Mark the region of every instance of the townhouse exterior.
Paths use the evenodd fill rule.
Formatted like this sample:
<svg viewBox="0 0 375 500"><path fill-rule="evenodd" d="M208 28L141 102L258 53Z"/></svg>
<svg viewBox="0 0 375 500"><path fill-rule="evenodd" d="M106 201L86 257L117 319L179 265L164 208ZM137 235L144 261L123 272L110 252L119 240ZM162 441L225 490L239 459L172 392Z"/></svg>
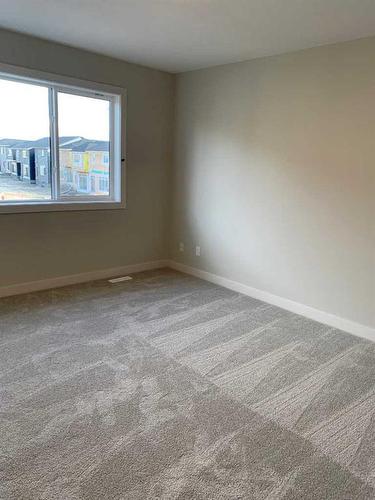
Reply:
<svg viewBox="0 0 375 500"><path fill-rule="evenodd" d="M22 170L20 161L17 160L17 156L21 156L16 152L23 146L27 147L27 142L18 140L8 139L0 140L0 173L5 174L21 179L22 177Z"/></svg>
<svg viewBox="0 0 375 500"><path fill-rule="evenodd" d="M21 181L27 181L31 184L36 184L36 179L35 156L35 152L34 148L30 147L16 147L15 150L15 159L19 167L17 175Z"/></svg>
<svg viewBox="0 0 375 500"><path fill-rule="evenodd" d="M50 140L48 136L39 140L33 142L32 146L33 146L35 160L35 164L36 184L42 187L48 186L51 182L50 165Z"/></svg>
<svg viewBox="0 0 375 500"><path fill-rule="evenodd" d="M8 168L8 164L9 162L14 160L14 155L13 151L10 146L10 142L7 140L1 140L0 143L0 172L3 173L8 173L11 169Z"/></svg>
<svg viewBox="0 0 375 500"><path fill-rule="evenodd" d="M91 195L109 195L109 143L105 141L91 140L75 136L60 138L59 152L60 172L60 188L62 193L66 195L84 194ZM26 141L7 139L0 140L0 174L16 177L20 181L44 187L51 184L50 151L49 137L34 141Z"/></svg>
<svg viewBox="0 0 375 500"><path fill-rule="evenodd" d="M75 143L71 146L71 173L69 176L71 188L76 189L79 194L92 194L105 195L109 193L109 143L106 141L90 141L85 138L80 141Z"/></svg>
<svg viewBox="0 0 375 500"><path fill-rule="evenodd" d="M36 177L36 184L42 187L49 185L51 183L50 164L50 155L49 148L43 147L38 147L34 149L35 153Z"/></svg>

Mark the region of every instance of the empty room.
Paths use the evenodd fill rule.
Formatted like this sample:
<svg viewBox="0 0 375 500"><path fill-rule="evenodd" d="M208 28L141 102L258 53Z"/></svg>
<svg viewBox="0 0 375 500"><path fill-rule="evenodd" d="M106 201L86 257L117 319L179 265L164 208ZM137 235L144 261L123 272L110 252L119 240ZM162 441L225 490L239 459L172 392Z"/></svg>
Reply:
<svg viewBox="0 0 375 500"><path fill-rule="evenodd" d="M0 0L0 500L375 500L375 1L367 0Z"/></svg>

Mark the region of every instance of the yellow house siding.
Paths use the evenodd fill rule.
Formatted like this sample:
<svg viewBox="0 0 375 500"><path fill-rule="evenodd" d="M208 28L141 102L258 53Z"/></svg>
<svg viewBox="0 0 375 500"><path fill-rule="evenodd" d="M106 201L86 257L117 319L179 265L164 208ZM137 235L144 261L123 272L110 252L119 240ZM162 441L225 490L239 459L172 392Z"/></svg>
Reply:
<svg viewBox="0 0 375 500"><path fill-rule="evenodd" d="M83 171L86 173L88 173L90 169L89 154L88 152L85 152L83 156Z"/></svg>

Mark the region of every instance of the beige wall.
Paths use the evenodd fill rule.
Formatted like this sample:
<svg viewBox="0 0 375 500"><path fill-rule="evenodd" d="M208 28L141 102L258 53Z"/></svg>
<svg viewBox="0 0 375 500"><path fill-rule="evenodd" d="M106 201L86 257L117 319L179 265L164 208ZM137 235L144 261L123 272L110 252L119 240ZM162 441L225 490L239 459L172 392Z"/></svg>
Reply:
<svg viewBox="0 0 375 500"><path fill-rule="evenodd" d="M165 258L167 254L167 214L169 198L169 183L171 164L174 76L79 50L0 30L0 62L120 86L127 89L128 98L127 121L127 197L128 205L126 210L85 212L39 213L16 215L0 215L0 286L10 284L113 267Z"/></svg>
<svg viewBox="0 0 375 500"><path fill-rule="evenodd" d="M375 326L375 226L375 38L182 74L177 78L176 109L176 151L174 181L174 209L172 255L175 260L336 315L370 326ZM201 245L201 258L194 255L194 245ZM178 252L179 241L185 242L185 253Z"/></svg>

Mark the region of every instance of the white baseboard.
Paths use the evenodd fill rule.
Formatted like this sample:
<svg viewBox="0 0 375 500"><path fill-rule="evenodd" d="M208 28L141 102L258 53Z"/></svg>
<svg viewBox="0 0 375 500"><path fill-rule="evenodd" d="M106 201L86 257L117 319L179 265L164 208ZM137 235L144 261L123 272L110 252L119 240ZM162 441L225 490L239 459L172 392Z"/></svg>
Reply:
<svg viewBox="0 0 375 500"><path fill-rule="evenodd" d="M159 260L87 272L10 285L0 287L0 298L9 296L55 288L123 275L165 267L171 268L197 277L260 300L330 326L369 340L375 341L375 329L370 327L293 301L249 286L242 283L170 260Z"/></svg>
<svg viewBox="0 0 375 500"><path fill-rule="evenodd" d="M316 309L270 293L265 291L254 288L236 281L195 268L173 261L169 261L169 267L176 270L189 274L232 290L249 296L279 307L308 318L363 338L375 341L375 329L365 325L322 311Z"/></svg>
<svg viewBox="0 0 375 500"><path fill-rule="evenodd" d="M4 297L37 291L60 287L81 283L97 280L110 278L126 274L156 269L169 266L169 261L165 260L159 260L157 261L146 262L118 267L92 271L70 275L62 276L40 280L4 286L0 286L0 297Z"/></svg>

